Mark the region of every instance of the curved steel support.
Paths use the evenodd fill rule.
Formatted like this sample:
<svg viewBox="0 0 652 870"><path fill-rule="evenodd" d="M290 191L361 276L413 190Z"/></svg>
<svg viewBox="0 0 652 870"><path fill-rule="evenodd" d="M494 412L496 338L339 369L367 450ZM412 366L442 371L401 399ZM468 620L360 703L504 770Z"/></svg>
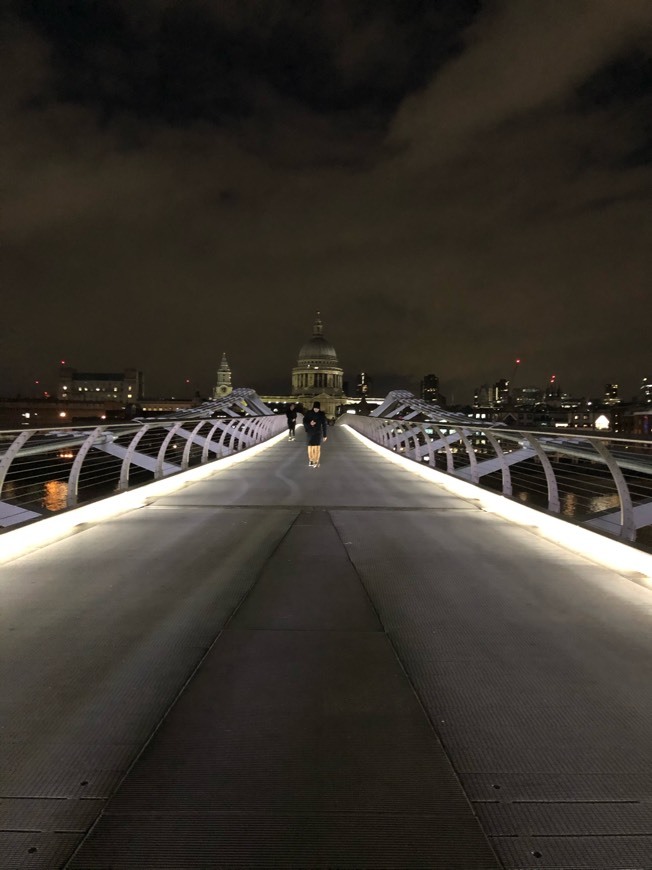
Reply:
<svg viewBox="0 0 652 870"><path fill-rule="evenodd" d="M435 430L432 424L427 424L423 423L423 432L425 440L425 446L428 458L428 466L434 469L436 468L436 457L435 440L433 436ZM427 429L432 431L428 433Z"/></svg>
<svg viewBox="0 0 652 870"><path fill-rule="evenodd" d="M420 446L418 434L419 430L418 425L412 427L406 439L406 454L413 460L418 460L418 451Z"/></svg>
<svg viewBox="0 0 652 870"><path fill-rule="evenodd" d="M238 421L240 423L234 429L233 437L234 445L233 452L238 452L243 449L243 439L247 432L248 422L246 418ZM235 442L237 439L237 449L235 446Z"/></svg>
<svg viewBox="0 0 652 870"><path fill-rule="evenodd" d="M167 448L173 438L177 433L184 423L179 422L172 427L164 439L159 450L157 457L154 478L157 480L161 479L164 475L163 467Z"/></svg>
<svg viewBox="0 0 652 870"><path fill-rule="evenodd" d="M550 460L537 438L529 432L518 432L524 439L530 443L541 463L545 474L548 492L548 511L556 513L560 513L560 504L557 480Z"/></svg>
<svg viewBox="0 0 652 870"><path fill-rule="evenodd" d="M221 456L234 452L231 447L232 439L232 433L231 431L239 421L240 418L232 418L226 421L223 418L222 422L223 428L222 433L218 442L218 448ZM224 445L227 435L229 435L229 446Z"/></svg>
<svg viewBox="0 0 652 870"><path fill-rule="evenodd" d="M205 464L208 460L208 455L214 434L220 426L220 420L212 426L208 435L204 443L202 450L201 460L201 464Z"/></svg>
<svg viewBox="0 0 652 870"><path fill-rule="evenodd" d="M146 423L139 429L130 442L122 462L118 486L118 492L122 492L127 490L129 486L129 474L131 462L136 450L137 445L146 432L151 428L153 424Z"/></svg>
<svg viewBox="0 0 652 870"><path fill-rule="evenodd" d="M630 541L635 541L637 537L633 506L628 486L621 469L603 442L595 441L593 446L608 467L614 481L620 501L620 537Z"/></svg>
<svg viewBox="0 0 652 870"><path fill-rule="evenodd" d="M500 462L502 477L502 495L512 497L512 489L511 474L509 466L506 461L504 452L496 437L489 431L485 431L484 434L492 445Z"/></svg>
<svg viewBox="0 0 652 870"><path fill-rule="evenodd" d="M106 426L98 426L91 432L81 446L74 460L68 480L67 501L67 507L70 508L77 506L79 479L82 466L85 458L94 443L105 430Z"/></svg>
<svg viewBox="0 0 652 870"><path fill-rule="evenodd" d="M388 432L390 424L382 420L378 420L375 425L375 439L374 439L379 446L387 447Z"/></svg>
<svg viewBox="0 0 652 870"><path fill-rule="evenodd" d="M182 455L181 470L187 470L189 466L190 454L191 448L194 443L194 439L201 429L209 421L205 420L202 420L195 426L186 441Z"/></svg>
<svg viewBox="0 0 652 870"><path fill-rule="evenodd" d="M37 430L25 430L18 435L9 446L3 455L0 461L0 494L1 494L6 476L10 466L17 454L25 443Z"/></svg>
<svg viewBox="0 0 652 870"><path fill-rule="evenodd" d="M451 428L456 432L464 443L469 460L469 462L471 473L471 482L476 485L479 484L479 473L477 459L475 452L470 439L465 431L462 427L452 426Z"/></svg>
<svg viewBox="0 0 652 870"><path fill-rule="evenodd" d="M448 474L454 474L454 460L452 451L448 437L444 435L440 427L433 424L433 428L437 433L443 443L446 454L447 469L446 470Z"/></svg>

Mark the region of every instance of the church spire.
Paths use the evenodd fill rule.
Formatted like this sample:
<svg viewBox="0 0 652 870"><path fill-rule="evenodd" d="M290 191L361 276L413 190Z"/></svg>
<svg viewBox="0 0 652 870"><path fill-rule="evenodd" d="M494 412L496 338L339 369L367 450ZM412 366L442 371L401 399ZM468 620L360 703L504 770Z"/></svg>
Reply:
<svg viewBox="0 0 652 870"><path fill-rule="evenodd" d="M323 334L323 326L322 322L320 318L320 313L321 312L317 311L317 316L314 322L313 329L313 337L322 336Z"/></svg>
<svg viewBox="0 0 652 870"><path fill-rule="evenodd" d="M217 383L212 396L216 399L224 397L232 392L232 373L225 352L223 352L221 361L217 371Z"/></svg>

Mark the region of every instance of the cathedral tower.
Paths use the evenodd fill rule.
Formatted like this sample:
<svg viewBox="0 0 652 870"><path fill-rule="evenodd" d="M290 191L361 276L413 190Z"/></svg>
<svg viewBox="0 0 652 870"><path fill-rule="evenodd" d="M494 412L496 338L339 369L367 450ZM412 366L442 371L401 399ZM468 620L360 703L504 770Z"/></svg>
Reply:
<svg viewBox="0 0 652 870"><path fill-rule="evenodd" d="M230 394L233 390L232 383L232 373L224 352L217 373L217 383L213 391L213 398L218 399L222 398Z"/></svg>

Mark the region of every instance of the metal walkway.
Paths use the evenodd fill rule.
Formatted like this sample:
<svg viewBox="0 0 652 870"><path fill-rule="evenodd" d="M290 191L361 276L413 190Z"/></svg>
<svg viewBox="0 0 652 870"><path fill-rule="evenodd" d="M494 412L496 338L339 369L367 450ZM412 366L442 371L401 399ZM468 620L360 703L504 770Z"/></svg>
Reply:
<svg viewBox="0 0 652 870"><path fill-rule="evenodd" d="M0 868L18 868L104 870L262 867L601 870L650 870L652 863L652 591L566 552L392 465L337 427L325 448L321 469L308 469L302 440L281 443L227 471L0 568Z"/></svg>

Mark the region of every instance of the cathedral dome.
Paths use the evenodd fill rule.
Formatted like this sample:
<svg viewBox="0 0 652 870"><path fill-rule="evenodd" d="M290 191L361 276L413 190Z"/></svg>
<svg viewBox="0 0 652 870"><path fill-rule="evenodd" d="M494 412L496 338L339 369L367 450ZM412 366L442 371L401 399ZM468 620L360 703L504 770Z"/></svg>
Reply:
<svg viewBox="0 0 652 870"><path fill-rule="evenodd" d="M323 337L315 336L301 347L298 358L300 362L304 360L322 359L330 361L337 361L337 355L334 347Z"/></svg>
<svg viewBox="0 0 652 870"><path fill-rule="evenodd" d="M314 322L312 338L300 348L297 364L292 370L292 395L308 400L320 396L339 397L343 395L343 371L339 364L335 348L323 337L323 325L318 311ZM331 405L331 413L334 413L335 404Z"/></svg>
<svg viewBox="0 0 652 870"><path fill-rule="evenodd" d="M314 323L312 338L302 346L299 352L298 361L299 365L304 361L323 360L325 363L338 364L335 348L323 337L323 327L322 322L318 316Z"/></svg>

